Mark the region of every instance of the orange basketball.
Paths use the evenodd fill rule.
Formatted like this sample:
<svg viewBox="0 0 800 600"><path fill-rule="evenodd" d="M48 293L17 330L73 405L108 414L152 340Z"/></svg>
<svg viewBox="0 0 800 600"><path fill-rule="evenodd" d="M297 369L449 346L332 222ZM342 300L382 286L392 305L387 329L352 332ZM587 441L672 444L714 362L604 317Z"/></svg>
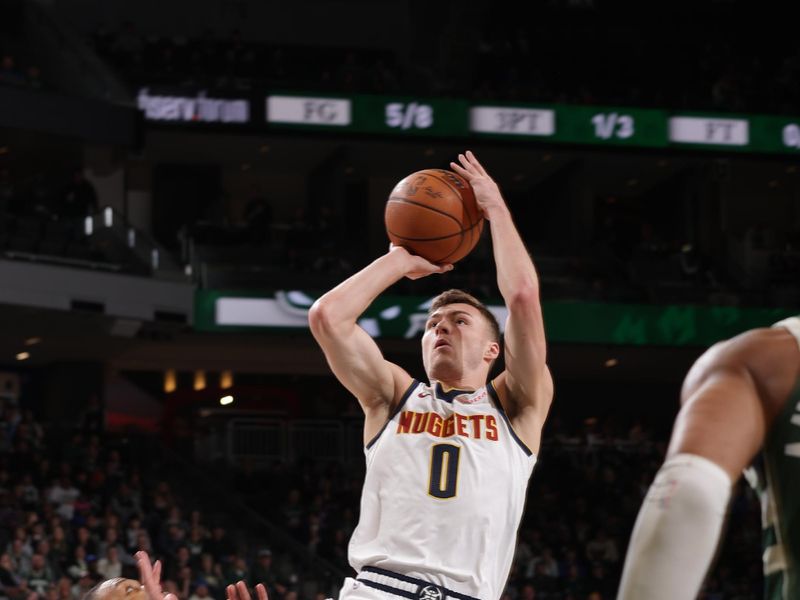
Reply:
<svg viewBox="0 0 800 600"><path fill-rule="evenodd" d="M405 247L414 254L421 256L434 263L455 263L468 254L479 240L485 220L476 202L473 190L469 182L455 172L441 169L427 169L410 174L399 182L391 192L385 208L385 225L389 239L393 244Z"/></svg>

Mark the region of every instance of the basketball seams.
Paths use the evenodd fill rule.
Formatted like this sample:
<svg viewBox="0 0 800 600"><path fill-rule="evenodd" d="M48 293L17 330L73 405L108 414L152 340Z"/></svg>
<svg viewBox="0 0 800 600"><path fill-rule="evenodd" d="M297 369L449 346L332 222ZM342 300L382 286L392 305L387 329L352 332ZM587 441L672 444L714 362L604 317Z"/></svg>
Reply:
<svg viewBox="0 0 800 600"><path fill-rule="evenodd" d="M464 200L460 190L453 185L450 181L443 177L436 175L437 171L435 170L425 170L424 172L429 176L443 183L458 196L462 204L467 221L471 223L469 212L464 204ZM464 181L468 188L471 187L468 181L465 178ZM474 196L474 189L473 194Z"/></svg>
<svg viewBox="0 0 800 600"><path fill-rule="evenodd" d="M459 236L463 236L465 230L460 230L451 234L445 235L446 236L435 237L415 238L398 235L398 234L388 229L388 233L400 240L418 242L427 242L440 241Z"/></svg>
<svg viewBox="0 0 800 600"><path fill-rule="evenodd" d="M460 230L464 230L462 221L451 214L442 210L408 198L400 196L391 196L386 204L397 203L406 203L429 210L447 217L456 222Z"/></svg>

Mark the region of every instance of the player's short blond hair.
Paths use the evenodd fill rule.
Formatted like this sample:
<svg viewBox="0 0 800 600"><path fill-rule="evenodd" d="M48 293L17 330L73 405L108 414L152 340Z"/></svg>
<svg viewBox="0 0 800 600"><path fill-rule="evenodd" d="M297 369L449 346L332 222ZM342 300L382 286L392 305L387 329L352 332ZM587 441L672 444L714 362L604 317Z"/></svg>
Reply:
<svg viewBox="0 0 800 600"><path fill-rule="evenodd" d="M456 289L450 289L440 294L434 298L429 310L429 315L442 307L452 304L460 303L469 305L478 310L481 315L485 318L489 326L493 341L500 343L501 339L500 326L494 314L480 301L470 294L462 290Z"/></svg>

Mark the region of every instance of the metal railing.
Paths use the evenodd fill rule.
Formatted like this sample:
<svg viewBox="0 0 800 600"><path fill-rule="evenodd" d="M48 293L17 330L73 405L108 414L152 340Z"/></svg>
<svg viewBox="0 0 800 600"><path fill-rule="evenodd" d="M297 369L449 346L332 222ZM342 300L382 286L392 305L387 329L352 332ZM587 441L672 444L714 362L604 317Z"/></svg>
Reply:
<svg viewBox="0 0 800 600"><path fill-rule="evenodd" d="M175 259L150 236L129 224L122 213L111 207L107 206L96 213L85 217L83 227L83 232L86 236L109 235L119 244L127 248L143 265L147 265L152 275L160 278L178 280L188 280L190 276L185 267L181 267Z"/></svg>

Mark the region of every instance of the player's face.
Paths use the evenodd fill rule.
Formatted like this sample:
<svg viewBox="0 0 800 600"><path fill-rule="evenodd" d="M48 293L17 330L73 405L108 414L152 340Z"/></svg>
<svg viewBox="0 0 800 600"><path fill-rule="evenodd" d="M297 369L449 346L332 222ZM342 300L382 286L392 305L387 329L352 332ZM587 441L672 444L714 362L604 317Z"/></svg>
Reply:
<svg viewBox="0 0 800 600"><path fill-rule="evenodd" d="M492 340L489 325L477 309L467 304L455 303L440 308L430 315L426 323L426 328L422 339L423 361L427 373L430 378L446 383L461 380L465 373L473 373L480 369L486 368L497 355L499 345Z"/></svg>
<svg viewBox="0 0 800 600"><path fill-rule="evenodd" d="M131 579L116 578L109 580L102 585L98 591L98 598L101 600L147 600L147 595L143 585L138 581Z"/></svg>

